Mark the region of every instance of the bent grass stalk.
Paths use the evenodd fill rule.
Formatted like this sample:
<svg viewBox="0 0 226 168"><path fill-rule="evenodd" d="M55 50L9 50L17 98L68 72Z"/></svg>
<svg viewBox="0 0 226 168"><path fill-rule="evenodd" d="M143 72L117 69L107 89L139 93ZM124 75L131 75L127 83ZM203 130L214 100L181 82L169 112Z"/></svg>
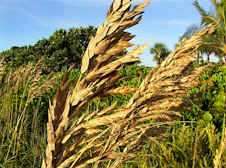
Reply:
<svg viewBox="0 0 226 168"><path fill-rule="evenodd" d="M140 146L146 137L159 135L165 131L165 127L161 125L171 125L180 115L180 111L186 106L190 106L189 102L184 102L182 97L186 94L186 90L199 83L195 80L208 66L195 69L190 69L192 62L195 58L199 46L201 45L203 36L210 34L215 30L215 26L208 26L188 39L184 41L163 61L161 65L153 70L148 74L126 106L116 109L114 104L107 108L100 111L95 111L88 114L81 114L82 109L94 98L110 92L111 86L117 81L117 73L126 63L135 62L140 59L134 56L142 53L147 47L147 45L137 47L127 54L122 51L127 48L133 46L129 42L134 36L127 32L125 30L139 23L143 9L151 2L148 0L144 3L136 5L131 11L131 0L114 0L107 14L106 22L100 25L97 31L96 36L91 39L82 61L81 73L79 78L72 89L69 89L69 82L68 77L73 67L70 68L65 75L53 101L49 103L47 130L47 139L46 156L43 160L42 164L42 168L58 168L71 167L81 168L90 165L97 168L100 164L111 161L115 161L109 167L114 168L119 166L122 162L135 157Z"/></svg>
<svg viewBox="0 0 226 168"><path fill-rule="evenodd" d="M221 166L221 158L223 153L226 149L226 135L225 120L226 122L225 118L226 116L224 115L223 123L222 126L222 130L221 141L219 147L219 149L217 149L215 157L213 161L214 165L214 168L220 168Z"/></svg>
<svg viewBox="0 0 226 168"><path fill-rule="evenodd" d="M20 154L22 149L21 148L22 144L24 144L25 138L27 136L29 127L29 116L28 112L29 112L28 106L31 101L35 98L37 98L44 93L48 92L51 88L55 85L57 76L51 77L40 85L41 75L41 71L42 59L35 65L29 63L27 66L18 68L15 72L8 72L5 77L1 82L2 82L0 94L1 96L1 126L2 132L0 135L1 141L1 145L0 147L3 152L0 159L3 159L4 161L3 165L7 166L9 162L13 162ZM34 121L37 121L37 117L36 119L33 118ZM33 90L35 87L35 93Z"/></svg>

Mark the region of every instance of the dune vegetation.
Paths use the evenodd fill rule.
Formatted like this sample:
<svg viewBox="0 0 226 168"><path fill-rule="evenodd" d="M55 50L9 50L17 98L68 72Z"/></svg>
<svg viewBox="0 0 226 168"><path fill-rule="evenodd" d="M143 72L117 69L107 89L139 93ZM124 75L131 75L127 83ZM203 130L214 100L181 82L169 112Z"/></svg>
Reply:
<svg viewBox="0 0 226 168"><path fill-rule="evenodd" d="M87 168L91 167L98 168L219 168L226 168L226 129L225 125L226 109L226 43L225 39L226 29L226 1L212 0L213 4L216 8L216 15L212 16L201 8L197 1L193 4L200 12L202 19L202 27L180 38L173 51L169 51L163 44L159 43L149 50L158 64L154 67L139 66L140 58L137 56L150 46L145 44L135 46L130 41L135 37L126 30L140 23L146 6L150 4L151 0L135 5L132 9L132 2L128 0L114 0L107 13L105 22L97 28L92 27L73 29L67 32L62 29L56 32L48 39L43 39L33 46L14 47L0 54L0 168ZM213 53L220 58L218 63L201 59L201 55ZM74 38L86 41L82 45ZM130 51L126 50L130 47L134 48ZM71 56L76 53L76 57Z"/></svg>

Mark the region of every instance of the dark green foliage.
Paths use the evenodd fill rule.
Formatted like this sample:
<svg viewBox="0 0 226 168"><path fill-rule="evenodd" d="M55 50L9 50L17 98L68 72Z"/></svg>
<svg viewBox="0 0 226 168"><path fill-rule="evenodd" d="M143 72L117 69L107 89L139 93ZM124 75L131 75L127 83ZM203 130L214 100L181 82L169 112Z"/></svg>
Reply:
<svg viewBox="0 0 226 168"><path fill-rule="evenodd" d="M72 28L67 31L64 29L60 29L54 32L48 39L44 38L45 39L40 40L33 46L14 47L1 53L0 54L0 58L4 58L7 68L16 68L22 65L26 65L29 61L33 62L37 62L41 57L44 57L45 63L44 61L43 72L45 74L52 72L59 72L64 67L69 67L73 63L75 63L76 67L80 67L82 57L88 45L90 38L96 34L96 28L92 26L89 26L85 28L82 27L78 28Z"/></svg>
<svg viewBox="0 0 226 168"><path fill-rule="evenodd" d="M5 51L1 53L0 52L0 57L3 58L6 63L7 67L13 68L20 67L18 66L23 65L34 58L33 53L33 48L32 46L28 46L18 47L14 46L9 50Z"/></svg>
<svg viewBox="0 0 226 168"><path fill-rule="evenodd" d="M188 95L193 102L192 108L188 111L184 113L184 119L187 120L196 120L201 119L207 122L211 122L214 123L217 129L220 129L221 125L222 125L223 119L224 114L226 114L226 64L222 65L218 64L213 65L210 69L202 74L200 78L201 84L197 87L190 90L189 89Z"/></svg>

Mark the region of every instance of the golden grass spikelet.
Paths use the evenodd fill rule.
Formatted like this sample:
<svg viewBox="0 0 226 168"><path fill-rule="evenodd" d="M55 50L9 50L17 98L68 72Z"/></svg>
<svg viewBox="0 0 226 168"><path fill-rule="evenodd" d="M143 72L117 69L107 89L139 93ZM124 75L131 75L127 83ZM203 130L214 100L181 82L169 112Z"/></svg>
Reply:
<svg viewBox="0 0 226 168"><path fill-rule="evenodd" d="M135 16L139 16L143 13L143 9L149 4L150 0L142 4L138 5L132 10L130 12L131 0L123 0L119 1L115 0L108 12L106 22L100 25L98 29L95 37L91 38L90 42L82 59L81 74L71 91L67 91L69 90L68 80L67 77L70 72L68 71L60 87L52 104L50 104L49 116L53 119L48 122L49 128L52 123L53 131L47 131L53 135L51 136L54 141L49 140L46 151L46 158L43 167L83 167L88 164L90 164L102 158L102 156L98 156L95 158L83 159L87 161L80 161L84 153L92 149L98 150L105 142L102 142L103 138L110 128L103 130L98 128L104 125L110 125L119 116L106 117L108 111L110 111L115 107L112 106L99 112L94 112L89 115L83 115L75 120L75 117L80 115L80 110L92 99L99 96L103 91L106 92L111 89L115 81L121 77L116 74L126 63L139 61L140 59L135 56L141 53L146 49L148 45L138 46L126 55L124 50L134 44L128 43L134 36L124 30L140 22L141 17L135 18ZM51 147L53 142L55 142L55 151ZM52 154L52 157L48 157L47 154ZM78 142L75 144L72 142Z"/></svg>
<svg viewBox="0 0 226 168"><path fill-rule="evenodd" d="M127 86L125 87L120 87L109 90L105 92L101 95L99 96L103 97L108 96L121 95L125 95L135 92L136 88L132 88L132 87Z"/></svg>
<svg viewBox="0 0 226 168"><path fill-rule="evenodd" d="M172 52L160 66L150 72L141 84L127 105L116 110L114 105L100 111L95 111L88 114L81 114L82 109L94 98L106 93L120 93L117 88L112 92L112 88L114 83L119 77L116 72L120 70L126 63L138 61L140 59L134 56L141 53L147 48L148 44L136 47L130 52L126 54L122 51L132 45L129 42L134 36L124 30L140 22L142 11L150 2L149 0L142 4L138 4L130 11L131 4L131 0L115 0L112 4L107 14L106 22L100 25L95 36L91 40L83 57L80 76L73 88L69 91L69 83L68 76L70 70L66 73L61 85L52 104L50 103L49 111L48 134L48 142L45 161L43 167L55 168L74 167L84 167L88 165L94 165L94 167L98 167L100 163L114 159L114 163L110 167L116 167L122 162L130 158L135 157L140 144L149 136L156 136L156 132L160 134L164 132L166 126L171 124L180 115L179 111L184 107L182 99L186 92L185 91L193 85L193 81L187 78L195 79L205 68L200 68L196 70L187 72L194 58L198 48L201 45L203 36L213 31L214 27L207 27L182 43Z"/></svg>
<svg viewBox="0 0 226 168"><path fill-rule="evenodd" d="M189 81L183 79L187 76L181 75L194 58L197 48L186 44L192 41L188 39L185 43L185 45L177 48L175 53L181 53L179 54L171 55L172 58L168 57L169 64L165 67L162 65L148 75L144 82L137 91L133 98L130 101L126 108L119 109L115 113L99 118L93 119L93 120L79 126L84 128L89 129L98 127L102 125L108 126L115 129L115 127L110 123L118 124L118 131L114 131L114 135L122 138L117 138L117 141L112 141L112 147L109 147L108 151L117 149L117 147L126 145L127 152L133 152L138 146L146 135L150 135L150 131L162 133L161 132L165 130L161 128L156 131L155 125L166 125L166 124L170 125L175 118L180 115L179 110L183 104L182 97L186 93L185 90L194 85L195 81ZM200 45L202 36L209 32L209 28L205 29L191 38L196 42L195 45ZM198 75L206 68L200 68L187 75L194 79L198 77ZM145 124L141 125L138 123L148 121L151 119L155 119L156 122L149 124ZM174 66L180 66L176 71L169 71L170 73L165 72L174 68ZM181 65L181 57L187 61ZM190 84L183 87L185 81ZM120 159L116 161L120 164ZM118 135L115 135L115 132L118 132ZM128 132L133 132L132 134L128 134ZM108 135L111 137L112 133ZM71 134L75 134L75 129L74 132ZM143 115L140 115L142 111ZM145 113L146 117L143 117ZM163 88L166 90L161 90ZM136 131L133 129L136 128Z"/></svg>
<svg viewBox="0 0 226 168"><path fill-rule="evenodd" d="M2 81L3 77L2 77L5 72L4 59L1 59L0 62L0 83Z"/></svg>
<svg viewBox="0 0 226 168"><path fill-rule="evenodd" d="M10 71L4 75L5 77L2 82L0 94L1 100L1 118L3 122L1 125L2 133L2 144L7 144L7 154L3 157L6 163L10 158L8 157L19 157L19 153L24 150L21 145L25 142L25 136L27 139L27 134L35 130L38 126L37 122L34 120L37 120L37 114L39 111L38 107L31 118L30 115L31 110L30 106L31 104L36 102L32 102L34 98L39 98L46 92L54 86L57 80L57 76L52 77L51 74L47 80L43 80L41 73L42 60L34 65L32 62L23 67L20 67L14 71ZM42 100L38 99L38 106Z"/></svg>
<svg viewBox="0 0 226 168"><path fill-rule="evenodd" d="M139 15L143 13L143 9L150 3L150 0L142 4L137 5L132 11L129 11L131 4L131 0L115 0L112 4L107 14L107 16L106 23L101 24L98 29L95 37L91 39L87 49L83 57L82 62L81 73L82 73L86 72L89 66L89 62L93 62L90 60L95 57L93 56L103 54L104 51L107 56L115 55L119 53L128 47L132 46L132 44L128 42L128 38L131 39L133 38L131 34L122 31L136 24L138 24L141 18L136 18L138 19L133 20L134 17ZM100 64L100 62L96 65L96 66Z"/></svg>
<svg viewBox="0 0 226 168"><path fill-rule="evenodd" d="M33 63L29 63L25 66L22 66L17 69L16 71L12 72L11 71L7 74L5 80L2 82L9 87L14 88L14 89L18 87L29 87L28 100L28 102L32 101L35 98L37 98L43 95L43 93L45 93L49 91L56 83L58 79L58 76L53 76L53 74L50 74L49 79L44 81L43 83L40 83L42 76L41 74L43 62L45 60L41 59L35 64ZM29 85L32 80L32 82L30 86Z"/></svg>

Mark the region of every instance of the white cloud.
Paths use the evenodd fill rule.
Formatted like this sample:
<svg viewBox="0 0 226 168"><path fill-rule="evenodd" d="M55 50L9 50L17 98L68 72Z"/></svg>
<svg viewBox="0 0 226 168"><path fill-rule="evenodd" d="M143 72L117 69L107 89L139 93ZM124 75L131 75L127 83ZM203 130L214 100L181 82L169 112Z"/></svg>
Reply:
<svg viewBox="0 0 226 168"><path fill-rule="evenodd" d="M195 23L193 22L195 21L189 20L184 20L186 19L182 20L175 19L171 19L169 20L161 20L151 21L152 24L165 25L177 25L188 26Z"/></svg>

